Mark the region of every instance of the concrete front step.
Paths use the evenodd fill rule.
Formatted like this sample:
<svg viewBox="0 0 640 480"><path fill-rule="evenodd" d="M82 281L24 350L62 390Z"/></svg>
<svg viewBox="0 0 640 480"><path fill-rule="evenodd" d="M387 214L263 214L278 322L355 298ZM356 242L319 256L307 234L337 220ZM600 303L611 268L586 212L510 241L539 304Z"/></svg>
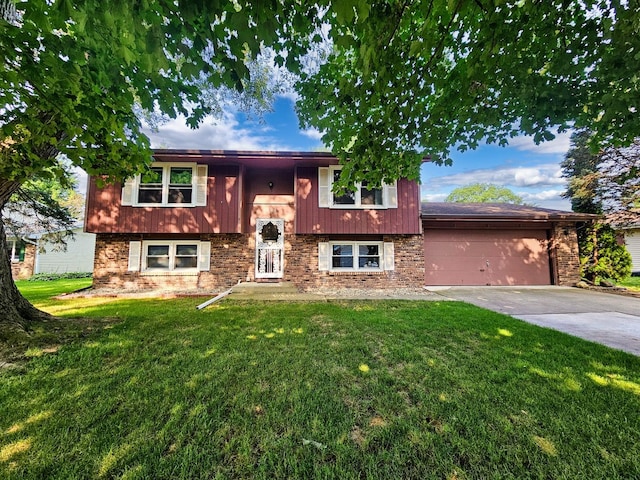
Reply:
<svg viewBox="0 0 640 480"><path fill-rule="evenodd" d="M294 297L300 294L294 284L290 282L269 283L249 282L245 282L234 286L232 292L233 298L242 299L258 299L262 298L269 299L276 299L280 298L285 299Z"/></svg>

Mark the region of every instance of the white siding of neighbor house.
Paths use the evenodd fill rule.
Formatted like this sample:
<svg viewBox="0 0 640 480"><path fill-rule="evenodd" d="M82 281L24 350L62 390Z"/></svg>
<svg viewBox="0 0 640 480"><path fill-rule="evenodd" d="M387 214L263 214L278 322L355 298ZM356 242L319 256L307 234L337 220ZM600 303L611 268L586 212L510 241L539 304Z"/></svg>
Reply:
<svg viewBox="0 0 640 480"><path fill-rule="evenodd" d="M94 265L95 241L97 235L83 232L81 229L76 229L72 239L67 239L67 247L66 251L57 251L53 245L45 241L45 237L40 239L40 246L44 246L45 252L42 252L39 247L36 255L36 259L34 273L57 273L80 272L92 272Z"/></svg>
<svg viewBox="0 0 640 480"><path fill-rule="evenodd" d="M627 249L631 255L632 259L632 272L640 272L640 228L635 230L629 230L625 232L625 242Z"/></svg>

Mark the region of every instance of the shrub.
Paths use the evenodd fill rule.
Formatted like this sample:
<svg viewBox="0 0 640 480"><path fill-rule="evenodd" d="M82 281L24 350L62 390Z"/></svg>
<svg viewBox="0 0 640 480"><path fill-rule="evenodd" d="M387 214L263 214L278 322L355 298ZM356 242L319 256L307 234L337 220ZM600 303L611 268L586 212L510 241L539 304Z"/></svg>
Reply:
<svg viewBox="0 0 640 480"><path fill-rule="evenodd" d="M45 273L35 274L28 279L28 281L50 281L62 279L92 278L92 272L68 272L66 273Z"/></svg>
<svg viewBox="0 0 640 480"><path fill-rule="evenodd" d="M593 223L580 230L578 235L582 276L596 284L605 279L610 279L617 282L626 278L631 274L632 259L624 244L618 242L617 233L611 226L601 223Z"/></svg>

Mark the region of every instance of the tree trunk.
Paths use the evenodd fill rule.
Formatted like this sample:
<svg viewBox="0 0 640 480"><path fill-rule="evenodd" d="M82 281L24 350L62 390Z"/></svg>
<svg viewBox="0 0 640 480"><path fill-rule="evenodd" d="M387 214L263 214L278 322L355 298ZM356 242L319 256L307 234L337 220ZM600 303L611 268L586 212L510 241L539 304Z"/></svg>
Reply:
<svg viewBox="0 0 640 480"><path fill-rule="evenodd" d="M13 193L21 186L18 182L0 178L0 338L4 332L11 330L26 330L33 321L48 319L52 316L37 309L26 299L20 293L13 280L11 270L11 259L9 255L8 247L2 214L4 207Z"/></svg>

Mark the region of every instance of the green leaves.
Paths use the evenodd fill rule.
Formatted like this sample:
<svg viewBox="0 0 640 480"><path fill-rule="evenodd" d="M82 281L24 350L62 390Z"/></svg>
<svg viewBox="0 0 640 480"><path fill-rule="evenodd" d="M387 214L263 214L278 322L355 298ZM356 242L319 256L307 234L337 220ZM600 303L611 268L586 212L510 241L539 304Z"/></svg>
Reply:
<svg viewBox="0 0 640 480"><path fill-rule="evenodd" d="M478 203L507 203L519 205L525 204L523 199L508 188L486 183L475 183L454 189L445 200L446 202L463 203L467 202Z"/></svg>
<svg viewBox="0 0 640 480"><path fill-rule="evenodd" d="M253 3L196 0L192 2L177 3L171 0L136 2L124 0L89 0L76 7L70 0L32 0L18 4L24 11L21 24L10 17L0 31L0 46L5 57L0 67L0 104L8 106L0 114L0 140L11 147L0 150L0 179L24 180L31 174L46 170L58 153L64 153L77 165L92 173L118 180L140 171L151 159L148 142L133 111L134 102L151 111L158 108L171 118L182 112L195 127L211 109L208 98L195 83L210 78L212 84L242 90L249 82L250 71L245 64L247 54L257 54L263 46L271 46L285 58L288 65L295 65L319 23L318 6L276 1Z"/></svg>
<svg viewBox="0 0 640 480"><path fill-rule="evenodd" d="M298 107L302 123L326 132L324 139L334 151L355 164L353 170L360 170L376 159L376 167L385 170L381 175L394 175L398 172L417 170L423 154L430 154L435 162L448 162L451 147L463 149L474 148L483 140L504 145L517 133L531 134L537 142L552 140L554 130L588 125L595 131L594 142L630 143L640 129L640 117L634 113L640 101L638 66L630 52L640 52L640 11L627 4L612 6L609 1L567 2L562 0L532 1L472 2L417 0L413 2L385 1L367 2L366 22L359 21L354 1L331 4L337 24L332 24L331 33L337 51L314 75L304 78L299 86L301 96ZM420 154L400 155L412 151Z"/></svg>
<svg viewBox="0 0 640 480"><path fill-rule="evenodd" d="M11 139L11 148L2 152L0 178L24 178L24 172L46 168L55 152L65 152L76 164L118 179L136 172L151 157L132 110L134 100L149 110L157 108L170 117L185 113L194 127L212 108L197 82L201 80L239 90L250 84L245 60L267 46L275 50L275 62L299 73L302 69L301 59L312 43L330 36L334 53L312 74L303 74L297 86L301 98L297 107L302 124L325 132L324 141L344 162L350 162L350 180L392 180L402 175L417 179L423 155L447 164L451 147L468 150L487 140L502 145L519 132L532 135L536 141L549 141L555 128L591 126L595 142L630 143L640 129L640 80L636 58L640 53L640 11L633 4L595 0L585 2L514 0L495 2L465 2L453 0L357 0L308 2L273 0L263 2L175 1L90 0L77 6L69 0L33 0L21 3L23 23L7 22L0 32L0 44L6 60L0 65L0 104L9 106L0 117L0 138Z"/></svg>

